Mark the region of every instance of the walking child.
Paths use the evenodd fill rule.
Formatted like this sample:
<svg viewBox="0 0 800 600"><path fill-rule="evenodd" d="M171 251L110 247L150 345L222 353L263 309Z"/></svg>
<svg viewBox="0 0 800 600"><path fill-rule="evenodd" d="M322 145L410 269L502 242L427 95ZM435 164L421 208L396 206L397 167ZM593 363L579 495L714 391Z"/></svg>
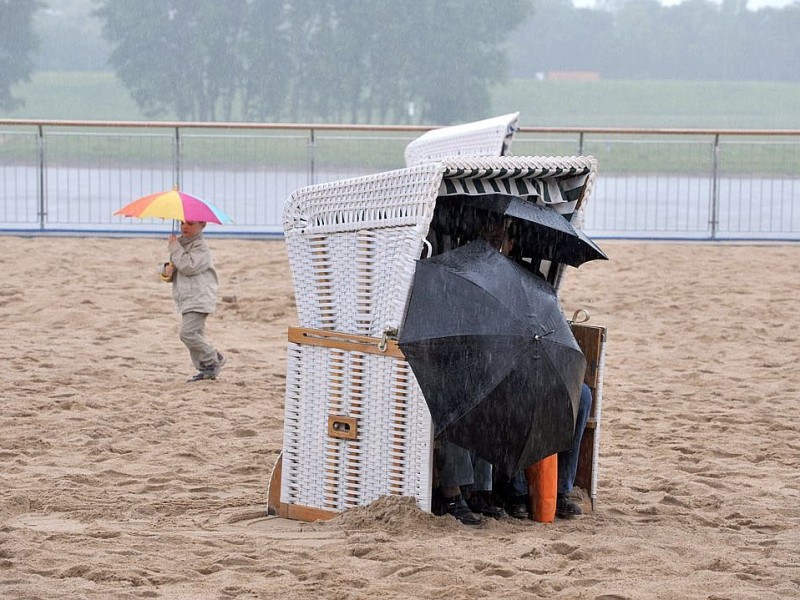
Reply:
<svg viewBox="0 0 800 600"><path fill-rule="evenodd" d="M216 379L227 359L205 338L205 323L208 315L215 311L218 280L210 250L202 234L207 222L197 221L180 222L181 236L170 235L168 245L170 260L162 269L162 279L172 282L172 292L177 311L182 315L180 338L189 351L191 359L198 373L186 381L191 382Z"/></svg>

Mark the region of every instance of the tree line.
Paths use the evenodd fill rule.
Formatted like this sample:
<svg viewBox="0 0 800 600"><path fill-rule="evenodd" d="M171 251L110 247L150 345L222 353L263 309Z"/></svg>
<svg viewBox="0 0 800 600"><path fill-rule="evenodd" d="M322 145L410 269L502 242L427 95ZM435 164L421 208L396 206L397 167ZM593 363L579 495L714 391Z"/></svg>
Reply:
<svg viewBox="0 0 800 600"><path fill-rule="evenodd" d="M17 82L27 80L34 67L33 56L38 44L38 40L32 29L33 14L40 7L35 0L0 0L0 108L14 108L20 104L20 100L11 93L11 86Z"/></svg>
<svg viewBox="0 0 800 600"><path fill-rule="evenodd" d="M183 120L211 121L242 120L288 122L452 123L486 116L490 103L490 89L510 76L529 78L555 71L591 71L603 78L799 81L800 54L800 3L780 9L744 10L744 0L690 0L668 8L653 0L605 0L599 9L575 9L569 0L232 0L70 0L60 5L73 9L37 31L35 17L48 12L47 0L0 0L0 107L10 108L16 101L9 88L34 72L38 48L46 47L48 60L66 70L81 57L80 47L91 48L91 59L73 69L112 68L145 114L155 119L167 115Z"/></svg>
<svg viewBox="0 0 800 600"><path fill-rule="evenodd" d="M499 0L492 5L500 10L487 10L483 0L326 0L228 0L224 2L189 0L105 0L97 11L106 37L114 43L109 62L140 106L152 117L172 111L181 119L206 121L228 120L233 116L255 121L398 122L444 122L466 119L489 109L489 86L507 77L507 57L501 46L508 32L507 15L528 15L531 0Z"/></svg>
<svg viewBox="0 0 800 600"><path fill-rule="evenodd" d="M745 10L746 0L724 0L719 4L704 0L688 0L671 7L664 6L654 0L629 0L600 9L577 9L567 0L537 0L535 16L510 35L511 76L525 78L552 71L593 71L608 79L672 79L714 81L800 81L800 3L791 4L781 9L766 8L756 11Z"/></svg>

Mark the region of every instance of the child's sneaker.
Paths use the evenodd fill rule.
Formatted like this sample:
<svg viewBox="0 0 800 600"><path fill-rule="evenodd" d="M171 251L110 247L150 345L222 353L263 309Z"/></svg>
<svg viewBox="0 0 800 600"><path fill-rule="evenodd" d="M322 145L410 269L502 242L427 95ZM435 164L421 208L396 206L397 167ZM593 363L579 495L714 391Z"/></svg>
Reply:
<svg viewBox="0 0 800 600"><path fill-rule="evenodd" d="M187 380L187 382L193 382L207 380L215 380L222 368L226 362L226 358L221 353L217 352L216 358L217 358L216 362L212 364L207 363L201 364L201 370L195 375Z"/></svg>
<svg viewBox="0 0 800 600"><path fill-rule="evenodd" d="M226 359L221 353L217 352L216 357L215 363L207 365L201 365L202 368L202 372L206 374L206 378L212 380L216 379L219 373L226 362Z"/></svg>
<svg viewBox="0 0 800 600"><path fill-rule="evenodd" d="M208 379L212 379L209 372L205 371L200 371L195 375L187 379L187 382L193 382L202 381Z"/></svg>

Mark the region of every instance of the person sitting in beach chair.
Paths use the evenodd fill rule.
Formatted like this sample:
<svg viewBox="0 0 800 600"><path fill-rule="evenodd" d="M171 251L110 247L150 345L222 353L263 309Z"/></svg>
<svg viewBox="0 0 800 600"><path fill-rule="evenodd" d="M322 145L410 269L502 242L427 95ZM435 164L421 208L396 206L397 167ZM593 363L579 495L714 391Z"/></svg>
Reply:
<svg viewBox="0 0 800 600"><path fill-rule="evenodd" d="M570 448L558 454L558 479L556 509L556 516L560 518L573 518L583 513L582 509L571 496L577 472L581 443L592 406L592 398L591 389L584 383L581 390L580 402L577 413L575 430ZM504 490L506 510L509 515L516 518L530 518L530 500L528 496L528 484L524 470L509 480L498 477L500 490ZM489 218L480 230L480 236L506 256L510 255L515 246L512 227L509 219ZM533 268L533 272L542 277L542 273Z"/></svg>
<svg viewBox="0 0 800 600"><path fill-rule="evenodd" d="M556 507L556 517L564 519L570 519L583 514L580 505L575 501L573 490L578 467L582 439L589 417L593 400L591 390L588 385L583 382L572 443L570 448L557 454L558 468ZM524 469L509 479L498 478L496 487L505 501L508 514L516 518L530 518L529 486Z"/></svg>
<svg viewBox="0 0 800 600"><path fill-rule="evenodd" d="M464 525L479 525L482 521L481 515L496 518L506 517L505 510L495 504L492 491L493 471L492 465L469 450L449 441L443 439L436 453L436 463L438 475L438 489L441 501L441 514L451 514Z"/></svg>

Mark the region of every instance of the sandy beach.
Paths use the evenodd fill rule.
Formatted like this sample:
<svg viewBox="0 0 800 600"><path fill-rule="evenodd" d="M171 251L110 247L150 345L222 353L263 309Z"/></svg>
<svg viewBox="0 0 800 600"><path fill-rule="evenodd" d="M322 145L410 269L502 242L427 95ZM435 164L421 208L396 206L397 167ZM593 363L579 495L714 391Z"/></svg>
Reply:
<svg viewBox="0 0 800 600"><path fill-rule="evenodd" d="M0 238L0 335L6 340L0 394L0 598L9 599L193 599L552 598L575 599L783 599L800 597L800 426L796 417L800 395L800 246L601 241L611 260L569 270L562 293L566 313L584 307L594 323L608 326L599 485L596 511L580 518L548 525L504 519L473 528L422 512L408 499L385 499L325 522L303 523L266 516L268 478L282 447L286 328L295 323L294 295L283 241L209 239L221 281L219 310L208 322L208 335L229 358L217 382L184 383L194 372L178 335L179 321L167 286L159 281L155 267L165 259L165 239Z"/></svg>

